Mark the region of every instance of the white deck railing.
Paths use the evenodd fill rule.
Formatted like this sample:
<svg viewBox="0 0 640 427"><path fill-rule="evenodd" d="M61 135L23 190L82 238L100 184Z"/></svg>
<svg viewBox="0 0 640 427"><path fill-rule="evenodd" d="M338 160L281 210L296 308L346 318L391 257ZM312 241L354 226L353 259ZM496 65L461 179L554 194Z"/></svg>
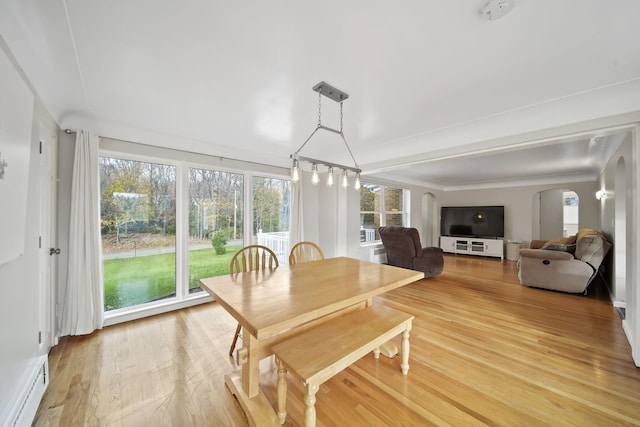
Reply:
<svg viewBox="0 0 640 427"><path fill-rule="evenodd" d="M277 257L280 265L284 265L288 264L288 257L290 248L289 239L289 232L279 232L263 233L260 229L257 234L257 244L265 246L273 250Z"/></svg>
<svg viewBox="0 0 640 427"><path fill-rule="evenodd" d="M360 232L361 234L361 239L360 237L361 242L371 242L375 240L375 230L373 229L368 229L361 226Z"/></svg>

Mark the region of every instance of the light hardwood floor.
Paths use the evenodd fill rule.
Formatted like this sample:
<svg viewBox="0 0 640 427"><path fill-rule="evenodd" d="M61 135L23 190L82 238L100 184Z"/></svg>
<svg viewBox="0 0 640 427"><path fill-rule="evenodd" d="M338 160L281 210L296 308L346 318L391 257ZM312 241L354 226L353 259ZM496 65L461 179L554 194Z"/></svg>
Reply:
<svg viewBox="0 0 640 427"><path fill-rule="evenodd" d="M410 371L406 377L399 372L399 358L375 360L370 354L322 385L316 403L318 426L370 426L483 425L506 426L566 425L589 426L640 425L640 369L634 366L618 315L599 286L586 297L527 288L518 284L516 262L469 256L445 256L444 274L400 288L374 300L415 315L411 337ZM248 424L239 406L224 384L223 375L236 369L226 353L237 322L218 305L213 303L110 327L86 337L67 337L50 352L51 383L41 403L34 426L243 426ZM302 425L304 407L301 384L289 377L287 426ZM271 357L261 362L262 376L261 387L275 407L277 370Z"/></svg>

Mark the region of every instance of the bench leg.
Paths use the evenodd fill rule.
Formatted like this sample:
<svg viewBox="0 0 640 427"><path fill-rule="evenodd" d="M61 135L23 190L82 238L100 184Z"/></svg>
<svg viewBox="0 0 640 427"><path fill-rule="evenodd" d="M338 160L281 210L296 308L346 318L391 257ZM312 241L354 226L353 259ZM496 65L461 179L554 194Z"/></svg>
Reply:
<svg viewBox="0 0 640 427"><path fill-rule="evenodd" d="M411 322L408 322L407 326L405 330L402 335L402 358L401 367L403 375L407 375L409 368L409 355L410 349L409 338L411 326Z"/></svg>
<svg viewBox="0 0 640 427"><path fill-rule="evenodd" d="M286 418L287 414L286 407L287 383L286 377L287 371L284 365L280 359L276 358L276 362L278 369L277 392L277 396L278 410L277 414L281 425L285 423Z"/></svg>
<svg viewBox="0 0 640 427"><path fill-rule="evenodd" d="M316 423L316 416L315 405L316 399L315 395L319 388L319 385L307 385L306 390L306 394L304 400L306 405L304 414L305 418L305 427L315 427Z"/></svg>

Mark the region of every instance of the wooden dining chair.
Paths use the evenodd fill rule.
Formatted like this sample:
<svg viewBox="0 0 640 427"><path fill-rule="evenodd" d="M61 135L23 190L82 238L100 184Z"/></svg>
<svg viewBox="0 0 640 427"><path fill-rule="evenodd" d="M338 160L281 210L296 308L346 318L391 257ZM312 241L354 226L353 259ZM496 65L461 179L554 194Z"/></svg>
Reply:
<svg viewBox="0 0 640 427"><path fill-rule="evenodd" d="M249 245L236 252L232 258L230 264L230 274L236 273L253 271L263 269L274 269L278 267L279 263L276 254L268 247L260 245ZM229 355L232 356L238 339L241 334L241 324L238 323L232 343L230 348Z"/></svg>
<svg viewBox="0 0 640 427"><path fill-rule="evenodd" d="M324 255L322 249L315 243L308 241L303 241L294 245L291 250L289 256L289 263L290 265L313 261L322 260L324 259Z"/></svg>

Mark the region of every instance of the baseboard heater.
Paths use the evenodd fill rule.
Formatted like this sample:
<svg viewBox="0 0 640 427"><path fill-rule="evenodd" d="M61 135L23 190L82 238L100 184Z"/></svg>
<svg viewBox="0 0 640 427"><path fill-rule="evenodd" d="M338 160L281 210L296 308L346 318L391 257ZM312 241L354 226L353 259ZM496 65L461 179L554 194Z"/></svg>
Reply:
<svg viewBox="0 0 640 427"><path fill-rule="evenodd" d="M373 262L383 264L381 263L386 263L387 259L386 256L386 252L384 246L377 246L370 249L370 261Z"/></svg>
<svg viewBox="0 0 640 427"><path fill-rule="evenodd" d="M23 384L21 389L8 416L4 421L3 427L26 427L31 426L42 397L49 383L48 360L48 356L46 355L35 358L33 364L27 369L26 380Z"/></svg>

